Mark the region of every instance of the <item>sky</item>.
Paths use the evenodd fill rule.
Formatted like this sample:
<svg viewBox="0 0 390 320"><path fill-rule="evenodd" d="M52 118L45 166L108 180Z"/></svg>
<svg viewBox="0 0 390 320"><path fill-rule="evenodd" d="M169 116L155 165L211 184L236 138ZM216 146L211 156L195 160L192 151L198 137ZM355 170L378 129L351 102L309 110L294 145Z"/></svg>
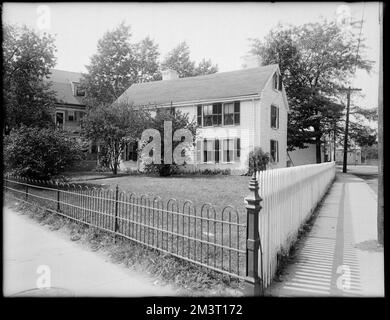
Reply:
<svg viewBox="0 0 390 320"><path fill-rule="evenodd" d="M3 3L3 22L27 26L41 32L47 32L56 36L57 58L57 69L79 72L85 72L91 57L96 52L98 40L108 31L116 28L122 21L131 26L133 41L137 42L149 35L159 45L160 59L164 58L167 53L182 41L186 41L191 51L191 59L198 62L204 58L209 59L219 67L220 72L240 69L243 56L247 54L250 48L249 38L263 39L279 22L297 25L309 22L316 22L324 18L329 20L336 19L341 5L347 6L353 19L361 19L364 11L364 21L362 33L368 47L367 57L376 62L370 75L358 71L351 86L363 89L360 94L354 93L353 103L366 108L378 107L378 68L380 39L378 18L379 4L374 2L368 3L319 2L307 3L249 3L242 2L216 3L80 3Z"/></svg>

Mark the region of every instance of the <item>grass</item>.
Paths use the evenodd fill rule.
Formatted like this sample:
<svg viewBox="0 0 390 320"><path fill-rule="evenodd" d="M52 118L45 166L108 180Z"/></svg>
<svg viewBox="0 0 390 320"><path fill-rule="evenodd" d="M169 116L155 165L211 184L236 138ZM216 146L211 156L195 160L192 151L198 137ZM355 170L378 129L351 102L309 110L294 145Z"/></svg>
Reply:
<svg viewBox="0 0 390 320"><path fill-rule="evenodd" d="M178 290L178 295L195 296L238 296L242 295L242 281L233 280L228 277L186 262L155 250L151 250L126 239L120 238L114 243L112 234L105 232L93 227L89 227L43 209L36 204L29 204L21 203L6 195L6 204L16 209L30 215L31 218L43 225L49 225L51 230L58 230L66 232L72 241L78 241L93 251L98 251L111 258L113 262L122 264L131 269L144 272L149 274L156 279L155 283L165 284L166 283L173 284Z"/></svg>
<svg viewBox="0 0 390 320"><path fill-rule="evenodd" d="M186 200L191 200L197 208L206 203L210 203L217 209L222 210L226 205L231 205L239 210L240 216L240 221L245 223L245 204L244 199L250 192L248 188L250 177L246 176L225 176L221 175L213 176L198 176L188 175L169 177L141 176L125 176L95 180L89 180L85 183L101 184L114 190L117 184L121 190L135 193L139 195L143 194L159 196L166 201L173 198L182 203Z"/></svg>

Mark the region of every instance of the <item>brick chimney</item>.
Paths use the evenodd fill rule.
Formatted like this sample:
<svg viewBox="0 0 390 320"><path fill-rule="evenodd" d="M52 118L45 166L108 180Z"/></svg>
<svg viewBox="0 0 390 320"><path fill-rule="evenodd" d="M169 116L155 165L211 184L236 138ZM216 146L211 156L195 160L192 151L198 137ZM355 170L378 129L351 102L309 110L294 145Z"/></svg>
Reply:
<svg viewBox="0 0 390 320"><path fill-rule="evenodd" d="M165 69L167 70L162 70L162 80L170 80L177 79L179 78L178 74L175 70L169 69Z"/></svg>
<svg viewBox="0 0 390 320"><path fill-rule="evenodd" d="M242 66L243 69L254 68L259 67L262 65L262 61L260 57L256 55L247 55L242 57L243 61Z"/></svg>

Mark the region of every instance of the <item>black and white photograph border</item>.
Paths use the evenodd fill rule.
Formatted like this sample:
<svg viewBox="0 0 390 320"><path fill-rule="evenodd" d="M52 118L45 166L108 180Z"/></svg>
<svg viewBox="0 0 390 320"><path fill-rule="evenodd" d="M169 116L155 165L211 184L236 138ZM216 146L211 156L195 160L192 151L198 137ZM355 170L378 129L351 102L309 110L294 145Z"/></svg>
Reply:
<svg viewBox="0 0 390 320"><path fill-rule="evenodd" d="M241 298L322 297L385 297L383 192L383 2L227 3L16 3L6 2L2 4L3 96L3 297L131 297ZM153 303L143 309L145 316L243 315L241 304L191 304L191 298L186 308Z"/></svg>

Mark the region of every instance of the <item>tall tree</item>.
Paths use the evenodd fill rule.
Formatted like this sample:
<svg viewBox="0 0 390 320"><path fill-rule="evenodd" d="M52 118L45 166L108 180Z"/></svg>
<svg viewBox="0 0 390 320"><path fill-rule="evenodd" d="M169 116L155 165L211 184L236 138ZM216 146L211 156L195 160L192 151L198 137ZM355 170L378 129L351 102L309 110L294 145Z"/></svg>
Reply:
<svg viewBox="0 0 390 320"><path fill-rule="evenodd" d="M218 67L217 65L213 65L210 59L209 60L203 59L202 60L195 69L195 75L203 75L212 74L218 72Z"/></svg>
<svg viewBox="0 0 390 320"><path fill-rule="evenodd" d="M139 82L151 81L158 78L158 66L157 59L159 54L157 45L148 37L138 43L131 43L131 37L130 26L121 23L115 30L106 32L102 38L98 41L97 53L92 56L90 63L87 67L87 73L83 75L82 84L87 93L86 103L90 106L95 106L113 103L123 92L133 84Z"/></svg>
<svg viewBox="0 0 390 320"><path fill-rule="evenodd" d="M146 82L156 80L161 80L161 75L159 69L158 58L160 54L158 50L158 45L149 37L147 37L135 45L135 51L136 59L138 62L137 68L138 72L137 77L137 82Z"/></svg>
<svg viewBox="0 0 390 320"><path fill-rule="evenodd" d="M365 47L364 40L360 42L360 54L356 57L358 43L355 28L345 33L335 22L326 20L317 23L309 23L299 26L285 26L279 25L267 35L264 41L257 39L251 39L252 43L251 53L261 56L264 64L278 63L280 67L287 95L292 112L289 116L288 129L288 143L289 149L302 148L304 144L314 142L316 146L317 162L321 162L321 147L323 139L332 126L334 127L335 120L343 116L339 88L352 78L356 67L367 71L371 70L372 62L363 56Z"/></svg>
<svg viewBox="0 0 390 320"><path fill-rule="evenodd" d="M178 73L179 77L189 77L194 75L195 69L195 62L191 61L190 56L190 50L186 42L182 42L169 52L161 64L161 69L170 69L174 70Z"/></svg>
<svg viewBox="0 0 390 320"><path fill-rule="evenodd" d="M54 67L56 60L54 54L55 50L54 38L50 35L46 34L40 35L25 26L21 27L5 24L3 27L3 96L6 113L5 125L6 133L13 129L22 125L31 126L47 127L53 124L52 115L54 110L55 94L51 89L51 82L45 81L50 73L50 68Z"/></svg>
<svg viewBox="0 0 390 320"><path fill-rule="evenodd" d="M195 61L190 60L190 51L189 47L186 42L182 42L169 52L161 64L161 69L171 69L175 70L178 74L180 78L185 77L190 77L200 75L212 74L213 73L218 72L218 66L212 64L211 60L203 59L197 66Z"/></svg>

